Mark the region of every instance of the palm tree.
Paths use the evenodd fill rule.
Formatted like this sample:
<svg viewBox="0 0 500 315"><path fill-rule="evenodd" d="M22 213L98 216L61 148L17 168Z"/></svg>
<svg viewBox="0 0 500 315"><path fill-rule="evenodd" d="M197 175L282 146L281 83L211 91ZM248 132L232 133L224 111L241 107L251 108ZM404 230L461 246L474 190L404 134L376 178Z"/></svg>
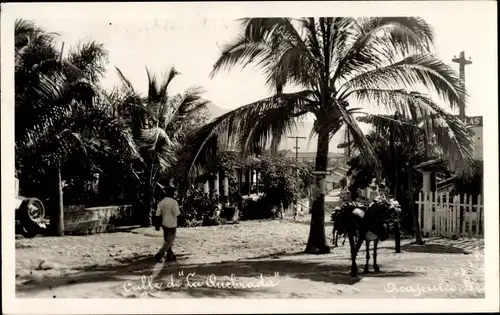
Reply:
<svg viewBox="0 0 500 315"><path fill-rule="evenodd" d="M131 128L146 166L142 174L142 179L144 183L144 226L151 226L151 211L153 207L153 198L155 190L162 179L175 177L174 167L177 162L178 153L187 135L205 121L199 117L207 110L206 105L209 102L201 98L203 91L200 87L190 87L182 94L170 95L168 89L173 79L180 74L173 66L160 81L154 74L153 76L146 67L148 79L148 91L147 96L143 96L135 90L131 83L117 67L117 71L122 81L122 88L123 94L116 104L118 114L125 118Z"/></svg>
<svg viewBox="0 0 500 315"><path fill-rule="evenodd" d="M457 74L433 54L433 30L423 19L411 17L377 17L369 18L330 17L326 18L244 18L239 36L224 47L221 55L214 65L212 76L223 69L229 69L238 64L244 66L252 64L262 69L266 77L266 82L273 92L272 96L236 109L216 119L202 131L206 138L200 142L200 152L210 137L220 136L226 142L238 141L243 152L251 152L259 144L271 145L275 149L279 143L305 114L315 115L315 131L318 135L316 164L315 168L317 172L315 199L312 209L310 233L306 253L326 253L330 250L326 243L324 224L324 186L329 140L343 125L347 126L354 142L364 158L378 169L378 161L372 147L348 109L350 105L368 102L398 110L404 118L413 111L419 116L431 118L424 122L427 131L437 134L437 142L442 145L446 157L454 162L457 169L467 173L470 169L472 139L465 135L463 124L443 109L430 97L420 92L431 92L454 108L460 101L461 90ZM286 87L297 89L297 92L283 93Z"/></svg>
<svg viewBox="0 0 500 315"><path fill-rule="evenodd" d="M380 115L368 114L356 118L358 121L371 124L373 128L367 136L378 157L382 176L387 179L386 183L391 190L392 195L403 205L402 209L409 209L409 215L417 243L423 244L422 237L418 223L418 215L414 205L414 197L419 191L421 184L421 180L418 176L414 166L425 161L430 157L437 157L440 153L436 150L429 152L426 147L425 131L417 126L422 122L417 119L404 120L400 118L397 112L393 115ZM350 172L353 178L353 184L351 188L351 193L355 192L357 188L368 185L371 181L376 172L370 165L366 164L358 150L349 162L350 166ZM344 145L353 147L353 143L345 143Z"/></svg>
<svg viewBox="0 0 500 315"><path fill-rule="evenodd" d="M101 70L92 71L93 65L99 65L106 54L101 44L89 43L71 52L67 58L63 58L62 53L54 47L53 34L46 32L30 21L17 20L16 25L16 70L15 75L16 97L16 169L25 170L25 178L33 174L31 164L36 164L41 168L37 173L45 175L45 181L55 175L58 186L56 197L57 203L51 215L51 227L56 235L64 235L64 221L61 166L75 153L83 153L100 147L95 143L102 141L109 142L107 147L128 154L132 157L137 154L135 145L123 123L110 115L110 107L102 96L102 92L96 84ZM76 66L70 62L77 61Z"/></svg>

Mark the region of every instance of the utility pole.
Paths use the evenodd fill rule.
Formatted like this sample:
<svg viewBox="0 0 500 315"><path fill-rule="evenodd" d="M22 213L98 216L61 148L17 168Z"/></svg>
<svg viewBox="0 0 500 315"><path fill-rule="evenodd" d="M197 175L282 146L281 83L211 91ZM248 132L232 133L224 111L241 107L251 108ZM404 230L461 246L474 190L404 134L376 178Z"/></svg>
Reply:
<svg viewBox="0 0 500 315"><path fill-rule="evenodd" d="M459 57L458 59L455 55L452 61L459 64L459 69L460 83L462 91L460 95L459 116L460 120L464 121L464 123L466 118L465 111L465 66L471 64L472 64L472 62L470 56L468 61L465 57L465 52L463 51L459 53Z"/></svg>
<svg viewBox="0 0 500 315"><path fill-rule="evenodd" d="M297 137L289 137L287 138L295 139L296 145L294 147L296 151L296 162L298 162L298 151L300 147L299 148L298 143L299 139L306 139L306 137L301 137L295 136Z"/></svg>

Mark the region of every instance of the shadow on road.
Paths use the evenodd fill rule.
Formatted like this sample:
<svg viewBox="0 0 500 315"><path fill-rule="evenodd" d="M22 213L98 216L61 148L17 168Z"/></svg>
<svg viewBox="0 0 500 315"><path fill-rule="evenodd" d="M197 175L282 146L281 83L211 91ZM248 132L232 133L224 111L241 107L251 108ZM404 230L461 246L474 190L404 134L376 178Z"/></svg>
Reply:
<svg viewBox="0 0 500 315"><path fill-rule="evenodd" d="M186 264L182 263L187 257L179 255L177 264L166 263L155 279L164 282L172 277L179 279L179 275L186 276L190 274L201 282L212 275L219 279L233 275L238 279L244 278L248 281L253 279L257 280L260 275L266 280L271 279L278 273L280 279L300 279L333 284L354 285L364 277L388 278L393 277L410 277L418 273L387 269L380 265L382 272L363 275L360 263L357 263L361 273L355 278L349 276L350 268L350 262L344 259L335 261L334 257L328 258L317 256L312 259L302 260L287 260L282 257L298 255L303 253L291 253L280 256L280 260L255 258L236 261L231 261L212 263ZM128 280L140 282L141 276L150 276L156 264L155 260L150 256L144 256L129 260L123 260L121 265L109 266L93 266L82 268L75 273L52 278L46 278L41 281L34 281L18 287L16 291L20 293L28 293L76 284L91 283L97 283L101 285L105 282L123 283ZM189 288L184 286L163 289L172 292L184 292L193 297L244 297L253 292L264 292L273 288L255 288L223 289L209 287Z"/></svg>
<svg viewBox="0 0 500 315"><path fill-rule="evenodd" d="M415 252L419 253L440 254L470 254L470 252L462 248L456 247L451 245L435 244L426 244L422 245L414 244L408 244L400 246L403 252Z"/></svg>

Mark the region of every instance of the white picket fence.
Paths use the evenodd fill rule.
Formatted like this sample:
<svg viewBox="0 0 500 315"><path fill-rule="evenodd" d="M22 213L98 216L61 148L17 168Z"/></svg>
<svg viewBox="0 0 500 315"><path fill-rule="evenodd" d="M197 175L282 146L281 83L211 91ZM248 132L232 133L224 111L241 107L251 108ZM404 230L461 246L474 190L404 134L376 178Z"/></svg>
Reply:
<svg viewBox="0 0 500 315"><path fill-rule="evenodd" d="M419 199L416 203L418 206L418 214L419 224L423 235L428 236L446 237L450 238L455 237L459 238L462 237L484 237L484 208L480 194L477 198L477 201L474 205L472 195L450 196L449 193L438 194L435 192L426 193L420 192Z"/></svg>

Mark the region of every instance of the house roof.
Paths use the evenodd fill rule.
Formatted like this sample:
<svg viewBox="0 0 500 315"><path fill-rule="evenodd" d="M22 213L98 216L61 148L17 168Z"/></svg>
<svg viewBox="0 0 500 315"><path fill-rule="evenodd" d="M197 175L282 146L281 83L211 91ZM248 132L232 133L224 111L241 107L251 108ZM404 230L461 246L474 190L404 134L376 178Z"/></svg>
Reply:
<svg viewBox="0 0 500 315"><path fill-rule="evenodd" d="M415 169L421 172L430 171L434 171L438 169L446 167L446 161L442 158L437 158L420 164L415 166Z"/></svg>
<svg viewBox="0 0 500 315"><path fill-rule="evenodd" d="M440 192L447 190L452 187L455 183L455 181L457 178L457 176L452 176L448 178L447 178L436 183L436 189L439 193Z"/></svg>

